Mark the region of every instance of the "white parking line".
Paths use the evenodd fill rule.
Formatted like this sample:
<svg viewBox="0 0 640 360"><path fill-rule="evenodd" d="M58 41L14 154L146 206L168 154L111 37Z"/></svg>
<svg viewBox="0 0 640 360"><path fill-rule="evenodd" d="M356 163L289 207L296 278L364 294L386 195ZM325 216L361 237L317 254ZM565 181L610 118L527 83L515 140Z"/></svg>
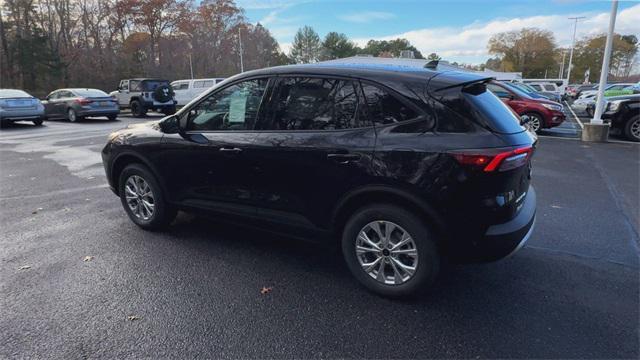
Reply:
<svg viewBox="0 0 640 360"><path fill-rule="evenodd" d="M572 114L582 130L584 127L583 123L581 122L579 118L575 113L571 107L567 102L566 99L564 102Z"/></svg>

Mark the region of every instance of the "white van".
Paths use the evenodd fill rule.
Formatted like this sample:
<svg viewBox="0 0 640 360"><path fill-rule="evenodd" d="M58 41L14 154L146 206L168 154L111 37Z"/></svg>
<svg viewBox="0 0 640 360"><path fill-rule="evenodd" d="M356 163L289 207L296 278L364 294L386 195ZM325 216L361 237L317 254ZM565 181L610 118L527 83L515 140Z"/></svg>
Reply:
<svg viewBox="0 0 640 360"><path fill-rule="evenodd" d="M225 79L223 78L208 78L204 79L193 79L177 80L172 82L171 85L175 94L174 98L177 102L177 106L183 106L206 90Z"/></svg>

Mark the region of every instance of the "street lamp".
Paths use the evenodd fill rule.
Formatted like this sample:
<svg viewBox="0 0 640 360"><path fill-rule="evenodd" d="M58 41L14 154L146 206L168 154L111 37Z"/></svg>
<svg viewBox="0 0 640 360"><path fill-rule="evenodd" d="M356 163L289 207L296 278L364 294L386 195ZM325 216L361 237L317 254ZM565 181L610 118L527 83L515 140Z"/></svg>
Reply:
<svg viewBox="0 0 640 360"><path fill-rule="evenodd" d="M574 28L572 40L572 44L570 52L570 53L567 76L567 86L570 82L570 76L571 72L572 60L574 49L575 43L575 39L577 27L577 24L580 19L584 19L586 17L571 17L570 20L574 20Z"/></svg>

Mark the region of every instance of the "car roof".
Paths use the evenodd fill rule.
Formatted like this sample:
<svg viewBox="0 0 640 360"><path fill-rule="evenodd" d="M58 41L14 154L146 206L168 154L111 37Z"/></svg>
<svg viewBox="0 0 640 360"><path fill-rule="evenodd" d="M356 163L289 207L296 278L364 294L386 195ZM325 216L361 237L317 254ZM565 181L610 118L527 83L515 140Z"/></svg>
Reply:
<svg viewBox="0 0 640 360"><path fill-rule="evenodd" d="M323 63L279 66L250 71L234 76L230 80L253 76L294 75L341 76L358 78L390 83L401 80L407 80L430 81L437 77L434 88L442 88L458 84L487 80L491 78L484 75L461 71L449 70L432 69L423 67L394 64L390 63Z"/></svg>

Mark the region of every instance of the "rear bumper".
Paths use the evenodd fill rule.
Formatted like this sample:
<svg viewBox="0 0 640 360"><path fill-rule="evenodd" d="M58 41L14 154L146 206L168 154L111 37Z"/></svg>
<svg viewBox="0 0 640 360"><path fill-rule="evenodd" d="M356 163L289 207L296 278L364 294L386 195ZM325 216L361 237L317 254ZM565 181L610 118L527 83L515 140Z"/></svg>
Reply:
<svg viewBox="0 0 640 360"><path fill-rule="evenodd" d="M3 121L12 121L31 120L35 120L44 118L44 110L38 109L31 109L27 110L0 111L0 119Z"/></svg>
<svg viewBox="0 0 640 360"><path fill-rule="evenodd" d="M81 116L101 116L118 115L120 111L119 108L110 108L108 109L84 109L78 110L78 115Z"/></svg>
<svg viewBox="0 0 640 360"><path fill-rule="evenodd" d="M495 261L509 256L513 254L523 247L530 237L533 231L535 223L537 200L534 188L530 186L521 208L517 216L508 222L491 226L487 230L482 239L478 242L479 260L484 261Z"/></svg>

